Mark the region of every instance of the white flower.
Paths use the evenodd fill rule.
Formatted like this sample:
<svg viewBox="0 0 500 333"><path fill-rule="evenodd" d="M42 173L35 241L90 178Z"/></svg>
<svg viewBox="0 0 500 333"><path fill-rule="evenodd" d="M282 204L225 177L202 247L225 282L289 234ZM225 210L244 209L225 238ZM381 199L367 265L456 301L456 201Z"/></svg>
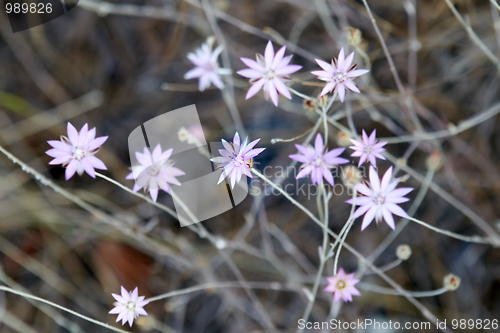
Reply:
<svg viewBox="0 0 500 333"><path fill-rule="evenodd" d="M61 141L53 140L47 142L54 148L47 151L46 154L54 158L49 164L52 165L62 164L63 167L66 168L65 175L67 181L77 172L80 176L85 172L95 179L95 169L107 170L106 166L101 160L94 156L99 150L108 137L96 137L96 128L88 130L88 124L85 124L79 133L72 124L68 122L67 127L68 136L61 136Z"/></svg>
<svg viewBox="0 0 500 333"><path fill-rule="evenodd" d="M160 144L159 143L151 153L148 147L144 147L143 153L139 152L134 153L139 164L132 166L132 172L125 179L135 179L136 183L134 184L133 191L136 192L142 188L150 193L152 199L156 202L158 196L159 188L170 194L170 188L169 184L172 184L180 186L182 184L175 178L186 174L183 171L175 167L173 167L174 163L170 158L173 151L173 147L163 152Z"/></svg>
<svg viewBox="0 0 500 333"><path fill-rule="evenodd" d="M286 46L281 47L275 54L273 45L270 40L266 47L264 56L257 54L256 61L248 58L240 58L249 68L241 70L236 73L250 79L251 86L246 95L246 99L249 99L262 89L263 89L266 101L270 97L275 106L278 106L278 93L291 100L291 95L289 90L285 83L290 80L289 75L297 71L303 67L299 65L290 65L291 55L285 57Z"/></svg>
<svg viewBox="0 0 500 333"><path fill-rule="evenodd" d="M217 88L222 89L224 85L219 75L227 75L232 72L228 69L220 68L217 59L224 47L219 45L216 49L212 51L213 44L215 40L213 37L209 37L206 42L202 44L200 48L197 48L194 53L188 53L187 58L196 66L185 74L183 78L188 79L199 78L199 90L203 91L213 83Z"/></svg>
<svg viewBox="0 0 500 333"><path fill-rule="evenodd" d="M354 146L349 147L355 151L351 156L356 157L360 157L358 167L360 167L365 161L369 161L373 167L376 167L376 157L385 161L385 157L381 154L386 150L382 147L388 143L386 142L379 142L376 138L376 130L374 130L369 137L363 128L361 140L350 139L350 140Z"/></svg>
<svg viewBox="0 0 500 333"><path fill-rule="evenodd" d="M392 214L402 217L410 217L398 204L406 202L410 199L403 197L414 189L412 188L396 188L400 180L398 179L392 180L392 167L387 170L381 180L375 169L370 165L369 174L370 182L366 185L361 183L356 186L356 189L362 196L355 198L355 204L359 206L353 215L353 219L365 214L360 230L363 230L375 219L378 225L383 220L393 229L395 229L395 223ZM345 202L352 204L353 198Z"/></svg>
<svg viewBox="0 0 500 333"><path fill-rule="evenodd" d="M121 295L115 294L111 295L118 301L113 304L115 307L108 313L113 314L119 314L115 322L122 320L122 325L124 325L127 321L131 327L135 319L139 317L139 315L148 316L147 312L142 308L149 303L149 301L145 301L143 296L138 297L138 290L137 286L132 292L128 292L122 285L121 290Z"/></svg>
<svg viewBox="0 0 500 333"><path fill-rule="evenodd" d="M261 153L266 148L259 148L253 149L260 140L260 138L248 143L248 136L242 144L238 133L236 131L232 143L229 143L222 138L222 143L225 149L219 149L220 156L212 158L211 161L220 164L217 168L220 169L224 169L219 179L217 184L219 184L227 177L229 177L231 182L231 188L234 188L235 184L239 182L243 174L252 179L251 169L254 157Z"/></svg>
<svg viewBox="0 0 500 333"><path fill-rule="evenodd" d="M356 85L354 84L353 79L369 72L369 70L355 70L356 65L351 66L354 56L354 51L345 58L343 47L339 54L338 59L332 58L331 65L324 61L317 59L315 60L323 70L318 71L314 71L311 73L317 76L319 80L326 81L327 83L321 92L322 96L337 89L340 101L343 102L345 95L345 89L348 89L354 92L358 93L360 92Z"/></svg>

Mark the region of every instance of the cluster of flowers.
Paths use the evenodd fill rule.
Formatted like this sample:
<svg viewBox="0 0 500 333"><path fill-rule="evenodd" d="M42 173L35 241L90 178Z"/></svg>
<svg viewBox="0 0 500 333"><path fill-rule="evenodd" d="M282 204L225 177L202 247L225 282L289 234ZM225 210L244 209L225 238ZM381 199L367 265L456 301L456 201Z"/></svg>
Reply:
<svg viewBox="0 0 500 333"><path fill-rule="evenodd" d="M256 61L242 56L240 60L249 68L236 72L241 76L250 79L251 86L246 95L247 100L263 90L266 101L270 98L274 105L278 107L278 94L291 99L290 91L286 85L290 79L289 75L299 71L303 66L290 64L293 55L285 56L286 46L281 47L275 54L273 45L270 40L265 49L264 55L256 53ZM321 96L337 90L340 101L344 101L346 89L357 93L361 92L352 80L370 71L364 69L356 70L356 65L352 65L354 57L354 51L345 58L343 47L337 59L332 58L331 64L319 59L315 60L322 69L311 73L327 83L321 92ZM204 91L212 83L221 90L224 86L220 76L232 73L229 69L220 68L217 59L223 49L220 45L212 51L214 40L212 36L193 53L188 53L188 59L196 66L183 76L187 79L199 78L199 91Z"/></svg>
<svg viewBox="0 0 500 333"><path fill-rule="evenodd" d="M375 130L368 136L363 129L360 140L350 139L352 143L353 157L359 157L358 167L369 161L369 181L358 183L355 187L360 196L346 202L359 206L354 213L353 218L364 216L361 228L363 230L375 219L378 225L383 220L394 230L395 226L393 215L408 217L405 211L398 205L409 200L405 197L413 188L395 188L401 179L392 179L392 167L380 178L375 169L377 159L385 159L382 154L386 143L377 141ZM263 55L257 54L256 61L248 58L240 58L249 68L238 71L238 74L250 79L251 86L246 96L247 100L263 89L266 100L270 97L274 105L278 106L278 93L291 100L290 91L285 83L290 80L289 75L298 71L302 66L290 64L292 56L285 56L286 46L274 52L273 44L269 41ZM79 133L72 124L68 123L67 130L68 136L62 136L60 141L47 141L53 147L46 153L54 158L49 164L55 165L60 164L66 168L65 177L67 181L77 173L81 175L85 172L95 178L95 169L106 170L106 165L95 156L108 137L97 137L95 128L89 130L86 123ZM139 165L132 167L132 171L125 179L135 179L134 191L143 190L150 193L152 199L156 201L160 189L170 194L170 185L182 185L176 177L184 175L183 171L175 167L171 157L173 149L163 151L159 143L152 151L146 146L143 151L134 153ZM328 149L321 134L317 133L314 146L295 144L299 153L288 156L293 160L302 163L297 179L310 175L312 183L322 186L324 180L333 187L334 181L331 169L350 161L340 156L346 148ZM238 132L231 142L222 139L223 148L219 150L220 156L210 159L224 169L217 183L229 177L232 189L244 175L252 179L252 159L263 152L265 148L254 148L260 139L249 142L247 137L242 143ZM345 57L343 48L337 59L333 58L331 64L315 59L322 70L311 72L326 83L319 96L337 91L340 101L344 101L346 89L359 93L353 79L367 73L367 70L357 70L352 66L354 52ZM188 58L196 67L185 74L185 78L199 78L199 89L204 90L212 84L222 89L224 85L219 75L230 74L230 71L219 67L217 59L222 50L220 46L212 50L214 39L210 39L194 53L189 53ZM128 293L122 286L121 295L112 294L116 301L115 308L109 312L118 315L117 321L128 322L130 326L139 315L147 315L143 308L148 303L143 296L139 297L137 288ZM327 279L329 283L325 291L334 293L334 301L352 301L352 296L361 294L354 286L359 282L352 274L347 274L341 268L336 275ZM185 140L191 136L184 127L179 138Z"/></svg>

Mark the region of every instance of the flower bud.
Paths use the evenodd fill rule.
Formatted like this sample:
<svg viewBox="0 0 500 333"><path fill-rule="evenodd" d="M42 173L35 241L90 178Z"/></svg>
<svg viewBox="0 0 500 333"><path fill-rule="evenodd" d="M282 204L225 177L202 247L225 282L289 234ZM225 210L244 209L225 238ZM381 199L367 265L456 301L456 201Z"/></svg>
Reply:
<svg viewBox="0 0 500 333"><path fill-rule="evenodd" d="M185 127L181 127L178 132L178 137L180 142L188 141L190 136L190 135L186 128Z"/></svg>
<svg viewBox="0 0 500 333"><path fill-rule="evenodd" d="M316 98L316 102L319 107L322 108L326 108L328 105L330 98L326 93L325 95L319 96Z"/></svg>
<svg viewBox="0 0 500 333"><path fill-rule="evenodd" d="M405 244L404 244L397 246L396 254L397 258L401 260L408 260L412 254L412 251L409 245Z"/></svg>
<svg viewBox="0 0 500 333"><path fill-rule="evenodd" d="M348 45L355 47L360 45L363 39L362 40L362 35L360 30L355 28L349 27L344 28L344 32Z"/></svg>
<svg viewBox="0 0 500 333"><path fill-rule="evenodd" d="M329 100L329 96L327 95L323 95L313 99L304 99L303 102L303 107L306 111L311 112L313 112L318 109L325 108L327 107Z"/></svg>
<svg viewBox="0 0 500 333"><path fill-rule="evenodd" d="M342 131L339 131L337 134L336 140L339 145L342 146L346 147L351 145L352 144L350 140L348 139L352 138L346 133Z"/></svg>
<svg viewBox="0 0 500 333"><path fill-rule="evenodd" d="M426 161L426 165L429 170L435 171L439 170L442 166L443 165L443 161L442 154L438 151L436 150L428 157Z"/></svg>
<svg viewBox="0 0 500 333"><path fill-rule="evenodd" d="M342 180L345 185L350 188L355 188L356 185L359 184L362 178L362 174L361 170L352 165L349 165L343 168L342 167L341 178Z"/></svg>
<svg viewBox="0 0 500 333"><path fill-rule="evenodd" d="M396 162L397 165L400 166L407 166L407 159L403 158L398 158Z"/></svg>
<svg viewBox="0 0 500 333"><path fill-rule="evenodd" d="M136 324L143 330L148 331L152 330L155 328L155 324L154 319L150 316L141 316L135 320Z"/></svg>
<svg viewBox="0 0 500 333"><path fill-rule="evenodd" d="M315 99L309 100L311 99L304 99L303 102L303 107L306 111L310 112L314 112L318 107Z"/></svg>
<svg viewBox="0 0 500 333"><path fill-rule="evenodd" d="M457 290L460 285L461 281L461 278L453 274L449 274L445 276L443 281L444 287L451 291Z"/></svg>

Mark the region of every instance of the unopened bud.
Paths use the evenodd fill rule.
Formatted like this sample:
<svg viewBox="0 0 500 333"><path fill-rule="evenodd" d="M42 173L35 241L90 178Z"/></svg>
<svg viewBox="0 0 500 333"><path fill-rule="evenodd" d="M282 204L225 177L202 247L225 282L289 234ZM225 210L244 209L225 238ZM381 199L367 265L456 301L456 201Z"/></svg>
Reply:
<svg viewBox="0 0 500 333"><path fill-rule="evenodd" d="M445 276L443 281L444 287L451 291L457 290L460 285L461 281L461 278L453 274L449 274Z"/></svg>
<svg viewBox="0 0 500 333"><path fill-rule="evenodd" d="M329 99L329 96L325 94L325 95L312 99L304 99L303 103L303 107L306 111L310 112L314 112L317 109L319 109L327 107Z"/></svg>
<svg viewBox="0 0 500 333"><path fill-rule="evenodd" d="M328 105L330 98L326 93L325 95L319 96L316 98L316 102L319 107L322 108L326 108Z"/></svg>
<svg viewBox="0 0 500 333"><path fill-rule="evenodd" d="M348 44L351 46L355 47L360 45L363 39L362 40L362 35L360 30L355 28L349 27L344 28L344 33Z"/></svg>
<svg viewBox="0 0 500 333"><path fill-rule="evenodd" d="M349 165L343 168L342 169L341 178L343 182L346 186L350 188L354 188L357 184L359 184L362 178L362 174L361 170L351 165Z"/></svg>
<svg viewBox="0 0 500 333"><path fill-rule="evenodd" d="M155 328L155 324L154 320L152 316L139 316L135 321L135 322L142 330L149 331Z"/></svg>
<svg viewBox="0 0 500 333"><path fill-rule="evenodd" d="M178 137L180 142L188 141L190 136L190 135L186 128L185 127L181 127L178 132Z"/></svg>
<svg viewBox="0 0 500 333"><path fill-rule="evenodd" d="M396 162L398 166L406 166L407 164L407 160L403 158L398 158Z"/></svg>
<svg viewBox="0 0 500 333"><path fill-rule="evenodd" d="M443 160L442 155L439 151L435 151L427 158L426 163L426 165L429 170L435 171L439 170L442 166L443 164Z"/></svg>
<svg viewBox="0 0 500 333"><path fill-rule="evenodd" d="M306 111L310 112L314 112L317 108L318 107L315 99L309 100L311 99L304 99L303 102L303 107Z"/></svg>
<svg viewBox="0 0 500 333"><path fill-rule="evenodd" d="M348 139L352 138L347 134L345 132L339 131L337 134L336 140L337 142L340 146L344 146L346 147L352 144L350 140Z"/></svg>
<svg viewBox="0 0 500 333"><path fill-rule="evenodd" d="M401 260L408 260L412 254L412 251L409 245L403 244L404 245L400 245L397 247L396 254L397 258Z"/></svg>

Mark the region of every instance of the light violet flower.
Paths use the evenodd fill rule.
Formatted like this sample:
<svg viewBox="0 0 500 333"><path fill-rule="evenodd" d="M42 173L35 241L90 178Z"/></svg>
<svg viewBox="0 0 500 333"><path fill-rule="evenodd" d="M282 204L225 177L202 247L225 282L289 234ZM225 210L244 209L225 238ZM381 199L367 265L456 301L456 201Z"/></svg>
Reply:
<svg viewBox="0 0 500 333"><path fill-rule="evenodd" d="M362 129L362 140L360 141L354 139L350 139L350 140L354 146L348 147L356 151L350 156L356 157L360 157L358 167L360 167L365 161L369 161L373 167L376 167L376 158L380 159L385 160L385 158L381 153L385 151L385 148L383 148L388 142L379 142L376 138L376 130L374 130L368 138L366 132Z"/></svg>
<svg viewBox="0 0 500 333"><path fill-rule="evenodd" d="M392 214L402 217L408 217L408 214L400 207L396 204L404 203L410 200L404 196L413 190L413 188L400 188L396 189L397 184L399 183L400 179L391 180L392 176L392 166L387 170L381 180L374 168L370 165L369 174L370 182L366 184L361 183L356 186L356 190L363 196L356 197L355 204L359 206L352 216L356 218L364 214L361 230L363 230L375 219L379 226L382 219L393 229L395 229L395 223ZM353 198L345 202L352 204Z"/></svg>
<svg viewBox="0 0 500 333"><path fill-rule="evenodd" d="M106 166L101 160L94 156L99 150L108 137L100 137L96 138L96 128L88 130L88 123L83 126L79 133L73 125L68 122L67 127L68 136L61 136L61 141L53 140L46 142L54 148L49 150L45 153L54 158L49 164L54 165L62 164L65 169L65 179L68 180L76 173L81 176L85 172L95 179L95 169L103 170L107 170Z"/></svg>
<svg viewBox="0 0 500 333"><path fill-rule="evenodd" d="M263 88L266 101L270 97L275 106L278 106L278 93L291 100L291 95L289 90L285 83L290 80L289 74L292 74L303 67L299 65L290 65L291 55L284 57L286 46L281 47L275 55L272 42L270 40L266 47L264 57L260 54L256 55L256 61L245 57L239 58L250 68L241 70L236 73L250 79L251 86L246 95L246 99L249 99Z"/></svg>
<svg viewBox="0 0 500 333"><path fill-rule="evenodd" d="M159 189L161 189L167 193L170 193L170 188L169 184L180 185L182 184L175 178L186 174L183 171L173 166L175 162L169 159L173 151L173 147L163 152L160 143L155 148L151 154L149 148L144 147L143 153L139 152L134 153L139 164L132 167L132 172L125 179L135 179L136 183L134 184L133 191L136 192L143 187L145 192L149 191L152 199L156 202L158 195Z"/></svg>
<svg viewBox="0 0 500 333"><path fill-rule="evenodd" d="M331 277L327 277L328 286L323 290L327 292L332 292L334 296L334 303L337 304L341 299L345 302L352 302L353 299L352 296L359 296L361 295L359 291L355 286L360 280L355 278L355 273L346 274L342 267L338 269L337 275Z"/></svg>
<svg viewBox="0 0 500 333"><path fill-rule="evenodd" d="M199 78L199 90L203 91L210 86L212 82L217 88L222 89L224 85L219 75L227 75L231 73L230 69L220 68L217 59L224 47L219 45L216 49L212 51L213 44L215 40L213 37L209 37L206 43L204 43L193 53L188 53L187 58L196 66L185 74L183 78L188 79Z"/></svg>
<svg viewBox="0 0 500 333"><path fill-rule="evenodd" d="M251 169L254 157L266 149L262 148L253 149L260 140L260 138L248 143L248 136L241 145L239 134L236 131L232 143L229 143L223 139L221 140L225 149L219 149L220 156L211 159L211 161L219 164L218 169L224 169L219 179L217 184L219 184L227 177L229 177L231 182L231 188L234 188L235 184L240 181L243 174L252 179Z"/></svg>
<svg viewBox="0 0 500 333"><path fill-rule="evenodd" d="M324 61L315 58L316 61L323 70L310 72L317 76L319 80L326 81L327 83L321 92L322 96L337 89L339 99L343 102L344 100L346 88L354 92L358 93L360 92L356 85L354 84L353 79L369 72L369 70L359 69L361 70L355 70L356 65L351 66L354 56L354 51L345 59L343 47L339 54L338 59L332 58L331 65Z"/></svg>
<svg viewBox="0 0 500 333"><path fill-rule="evenodd" d="M295 154L289 155L290 158L296 161L303 163L301 167L302 170L297 174L296 179L299 179L311 174L311 180L313 184L321 185L323 177L330 185L334 186L334 180L330 169L340 164L344 164L349 162L348 160L337 156L344 152L345 148L337 148L330 151L324 146L323 139L319 132L316 137L314 147L309 145L305 146L299 144L295 144L296 148L302 154Z"/></svg>
<svg viewBox="0 0 500 333"><path fill-rule="evenodd" d="M113 305L116 306L108 313L113 314L118 314L116 321L117 322L121 320L123 326L127 321L129 324L132 328L133 321L139 317L139 315L148 316L147 312L142 308L149 303L149 301L145 301L143 296L138 296L138 288L136 287L133 291L129 292L122 286L121 289L121 295L116 294L112 294L116 301Z"/></svg>

